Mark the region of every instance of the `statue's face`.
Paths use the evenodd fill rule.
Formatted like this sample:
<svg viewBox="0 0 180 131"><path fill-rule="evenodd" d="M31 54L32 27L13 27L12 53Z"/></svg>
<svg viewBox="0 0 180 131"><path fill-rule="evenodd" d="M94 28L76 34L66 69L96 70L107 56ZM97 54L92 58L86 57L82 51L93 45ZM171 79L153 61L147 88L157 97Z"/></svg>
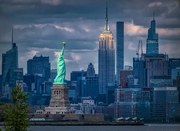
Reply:
<svg viewBox="0 0 180 131"><path fill-rule="evenodd" d="M57 58L58 58L59 52L54 52L54 56Z"/></svg>

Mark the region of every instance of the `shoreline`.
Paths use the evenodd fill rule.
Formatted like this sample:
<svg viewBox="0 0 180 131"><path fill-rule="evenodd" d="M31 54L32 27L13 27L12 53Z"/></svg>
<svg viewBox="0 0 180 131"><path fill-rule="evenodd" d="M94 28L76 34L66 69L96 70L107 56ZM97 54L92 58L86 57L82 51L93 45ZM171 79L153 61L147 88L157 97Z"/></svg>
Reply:
<svg viewBox="0 0 180 131"><path fill-rule="evenodd" d="M144 122L140 121L124 121L116 122L100 121L37 121L39 122L35 121L31 121L30 124L31 125L50 125L54 126L52 125L61 126L118 126L123 125L121 126L128 125L135 126L140 125L138 126L142 125L140 126L144 125Z"/></svg>
<svg viewBox="0 0 180 131"><path fill-rule="evenodd" d="M60 121L50 121L52 122L48 121L38 121L34 122L30 122L29 125L32 126L144 126L146 125L142 122L135 122L137 123L133 122L87 122L89 121L83 122L75 122L71 121L67 122L66 120L66 122ZM0 122L0 126L3 126L3 122Z"/></svg>
<svg viewBox="0 0 180 131"><path fill-rule="evenodd" d="M63 121L49 122L50 121L46 122L39 121L37 122L31 122L30 121L29 126L163 126L161 125L166 126L180 126L180 123L141 123L143 122L139 123L122 122L116 123L118 122L61 122ZM0 122L0 127L4 126L3 125L3 122Z"/></svg>

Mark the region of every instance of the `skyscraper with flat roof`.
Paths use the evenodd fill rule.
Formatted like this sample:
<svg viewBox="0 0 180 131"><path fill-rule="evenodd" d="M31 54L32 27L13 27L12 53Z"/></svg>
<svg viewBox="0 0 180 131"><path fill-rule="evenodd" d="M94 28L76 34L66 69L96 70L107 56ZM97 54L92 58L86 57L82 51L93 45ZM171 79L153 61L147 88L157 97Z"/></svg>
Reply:
<svg viewBox="0 0 180 131"><path fill-rule="evenodd" d="M116 24L116 77L119 85L120 84L120 80L119 82L120 76L120 70L123 70L124 64L124 22L118 21Z"/></svg>
<svg viewBox="0 0 180 131"><path fill-rule="evenodd" d="M172 70L178 68L180 68L180 58L169 58L169 66L168 64L169 68L168 66L169 70L169 75L171 75Z"/></svg>
<svg viewBox="0 0 180 131"><path fill-rule="evenodd" d="M158 54L159 52L158 37L158 33L156 33L156 23L153 15L153 20L151 22L151 26L148 30L148 37L146 43L147 43L146 46L146 53L149 54Z"/></svg>
<svg viewBox="0 0 180 131"><path fill-rule="evenodd" d="M86 80L87 72L82 70L83 71L72 71L71 74L71 87L73 87L75 91L75 96L79 101L80 99L80 98L85 96L87 95L86 84Z"/></svg>
<svg viewBox="0 0 180 131"><path fill-rule="evenodd" d="M33 75L41 75L43 78L44 76L44 78L47 82L50 77L50 66L49 57L44 57L41 55L42 56L37 57L39 56L34 56L33 59L28 60L27 63L27 73Z"/></svg>
<svg viewBox="0 0 180 131"><path fill-rule="evenodd" d="M178 114L180 105L178 100L179 96L179 94L177 88L178 87L154 87L152 91L152 106L151 104L152 117L156 119L159 119L159 121L163 121L167 122Z"/></svg>
<svg viewBox="0 0 180 131"><path fill-rule="evenodd" d="M108 87L110 87L114 86L115 80L115 52L113 40L113 35L109 28L108 19L108 10L106 5L106 22L104 31L99 35L99 43L98 56L98 60L99 78L99 94L107 94L108 90Z"/></svg>
<svg viewBox="0 0 180 131"><path fill-rule="evenodd" d="M134 72L134 76L137 80L138 78L138 83L141 88L148 87L150 87L150 81L153 77L168 76L168 55L162 54L142 54L141 58L138 59L136 58L133 59Z"/></svg>
<svg viewBox="0 0 180 131"><path fill-rule="evenodd" d="M168 55L162 54L152 55L148 54L144 54L142 57L143 60L145 60L145 64L146 72L147 73L146 76L146 83L147 87L150 87L150 81L153 76L168 76Z"/></svg>

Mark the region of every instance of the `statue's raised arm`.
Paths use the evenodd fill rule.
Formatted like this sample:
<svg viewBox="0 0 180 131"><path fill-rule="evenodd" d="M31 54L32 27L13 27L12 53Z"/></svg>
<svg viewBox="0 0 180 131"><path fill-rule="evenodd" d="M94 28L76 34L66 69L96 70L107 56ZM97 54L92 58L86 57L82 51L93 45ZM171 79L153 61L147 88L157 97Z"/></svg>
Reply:
<svg viewBox="0 0 180 131"><path fill-rule="evenodd" d="M63 57L64 53L65 46L65 42L63 42L63 47L59 53L57 61L57 74L54 80L54 84L67 84L65 83L66 69L65 62Z"/></svg>
<svg viewBox="0 0 180 131"><path fill-rule="evenodd" d="M66 44L67 43L63 42L63 47L60 52L59 55L63 56L64 54L64 49Z"/></svg>

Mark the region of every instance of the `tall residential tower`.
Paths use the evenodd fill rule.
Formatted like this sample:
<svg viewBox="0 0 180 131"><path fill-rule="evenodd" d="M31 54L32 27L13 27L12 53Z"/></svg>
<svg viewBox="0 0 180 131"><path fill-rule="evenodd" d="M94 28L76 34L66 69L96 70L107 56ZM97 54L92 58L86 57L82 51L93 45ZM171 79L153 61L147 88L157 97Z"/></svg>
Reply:
<svg viewBox="0 0 180 131"><path fill-rule="evenodd" d="M113 40L113 35L109 28L108 19L108 12L107 3L106 5L106 22L104 31L99 35L99 45L98 56L98 60L99 78L99 94L107 94L108 90L108 87L110 87L114 86L115 78L115 52Z"/></svg>
<svg viewBox="0 0 180 131"><path fill-rule="evenodd" d="M116 24L116 42L117 40L116 45L116 76L118 83L119 85L120 83L120 70L123 70L124 64L124 22L122 22L118 21Z"/></svg>

